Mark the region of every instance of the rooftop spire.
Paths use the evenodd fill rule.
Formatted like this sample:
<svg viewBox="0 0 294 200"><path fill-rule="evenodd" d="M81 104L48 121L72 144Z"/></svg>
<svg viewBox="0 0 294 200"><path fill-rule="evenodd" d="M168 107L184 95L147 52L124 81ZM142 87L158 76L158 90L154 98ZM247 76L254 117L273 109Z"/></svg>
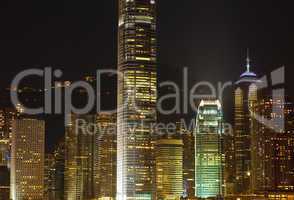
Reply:
<svg viewBox="0 0 294 200"><path fill-rule="evenodd" d="M240 77L257 77L255 73L251 71L250 70L251 66L250 62L251 62L249 54L249 49L247 49L246 65L247 70L242 74L241 75Z"/></svg>
<svg viewBox="0 0 294 200"><path fill-rule="evenodd" d="M247 72L250 72L250 60L251 62L249 52L249 48L247 48L247 55L246 62Z"/></svg>

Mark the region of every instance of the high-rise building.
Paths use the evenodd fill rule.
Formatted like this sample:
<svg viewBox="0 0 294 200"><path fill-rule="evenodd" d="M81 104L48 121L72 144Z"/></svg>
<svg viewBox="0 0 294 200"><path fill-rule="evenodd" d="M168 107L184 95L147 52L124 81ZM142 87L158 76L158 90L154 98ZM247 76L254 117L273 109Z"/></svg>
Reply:
<svg viewBox="0 0 294 200"><path fill-rule="evenodd" d="M235 176L236 180L236 184L235 192L239 194L248 194L252 193L251 183L252 163L251 154L252 126L253 126L251 114L250 114L254 109L258 100L257 88L258 80L256 74L250 71L250 60L248 55L247 60L247 70L241 75L239 79L235 84L235 91L234 93L235 97L234 114L234 128L235 158L236 172Z"/></svg>
<svg viewBox="0 0 294 200"><path fill-rule="evenodd" d="M224 193L226 197L226 195L231 195L235 194L235 168L235 155L234 136L231 134L224 134L223 138L224 144L223 146L225 158L224 177L225 189Z"/></svg>
<svg viewBox="0 0 294 200"><path fill-rule="evenodd" d="M10 157L10 149L11 141L12 129L12 125L13 121L17 118L17 112L14 110L9 108L5 108L0 110L0 165L5 165L8 167L9 167Z"/></svg>
<svg viewBox="0 0 294 200"><path fill-rule="evenodd" d="M11 172L10 181L11 189L10 194L11 192L10 198L13 200L24 200L22 199L43 200L44 186L44 166L45 134L45 122L41 120L31 119L18 119L13 122L12 134L11 159Z"/></svg>
<svg viewBox="0 0 294 200"><path fill-rule="evenodd" d="M1 139L0 140L0 200L4 200L9 199L10 181L10 175L9 162L10 154L9 139L5 139L3 138Z"/></svg>
<svg viewBox="0 0 294 200"><path fill-rule="evenodd" d="M12 122L16 119L17 115L17 113L14 109L5 108L0 110L0 175L0 200L5 199L5 200L9 198L10 190L10 150L11 142L12 126Z"/></svg>
<svg viewBox="0 0 294 200"><path fill-rule="evenodd" d="M264 98L259 101L256 110L259 115L264 117L261 119L272 119L274 123L269 126L269 124L265 124L263 120L253 120L256 124L253 128L253 133L252 150L253 154L252 159L252 188L255 193L268 195L272 193L276 195L286 194L294 191L294 138L293 131L294 123L293 125L294 117L294 108L292 103L285 103L284 97L273 99L269 97ZM277 131L279 124L279 118L284 118L285 128L283 131ZM281 116L281 113L275 112L274 107L284 109L284 116Z"/></svg>
<svg viewBox="0 0 294 200"><path fill-rule="evenodd" d="M183 194L183 143L181 139L161 139L156 142L156 195L158 200L175 200L179 199Z"/></svg>
<svg viewBox="0 0 294 200"><path fill-rule="evenodd" d="M9 108L5 108L0 110L0 139L9 139L11 137L12 131L12 125L13 121L17 118L18 114L16 110Z"/></svg>
<svg viewBox="0 0 294 200"><path fill-rule="evenodd" d="M183 144L183 182L184 188L183 197L186 198L193 198L195 194L195 148L193 131L188 130L184 127L182 123L177 123L177 132L180 136L182 138Z"/></svg>
<svg viewBox="0 0 294 200"><path fill-rule="evenodd" d="M104 113L100 113L97 117L98 136L96 140L97 146L95 150L98 152L95 155L96 168L95 171L95 195L96 199L103 200L114 200L116 197L116 151L117 147L116 136L117 129L116 124L116 114Z"/></svg>
<svg viewBox="0 0 294 200"><path fill-rule="evenodd" d="M45 180L44 199L64 200L64 164L65 160L64 155L65 157L64 150L64 142L60 141L56 146L53 152L54 153L47 154L45 157Z"/></svg>
<svg viewBox="0 0 294 200"><path fill-rule="evenodd" d="M55 198L53 196L54 192L54 185L55 179L54 181L55 175L54 158L52 154L47 154L45 155L44 168L44 199L46 200L50 200Z"/></svg>
<svg viewBox="0 0 294 200"><path fill-rule="evenodd" d="M54 179L53 177L54 183L53 182L54 187L54 190L52 195L54 200L63 200L64 198L64 180L65 162L65 146L64 141L60 141L57 145L57 146L53 153L54 159Z"/></svg>
<svg viewBox="0 0 294 200"><path fill-rule="evenodd" d="M119 4L118 20L118 71L120 74L118 76L118 130L117 141L118 145L117 150L117 200L136 199L154 199L154 177L154 144L152 136L152 124L156 122L157 77L157 50L156 27L156 0L118 0Z"/></svg>
<svg viewBox="0 0 294 200"><path fill-rule="evenodd" d="M94 152L95 144L94 139L97 134L95 129L96 119L96 115L76 115L72 114L68 123L66 127L65 148L65 172L64 176L65 180L64 186L65 198L67 200L81 200L92 199L94 195Z"/></svg>
<svg viewBox="0 0 294 200"><path fill-rule="evenodd" d="M198 110L196 121L195 134L195 196L198 198L215 198L223 196L224 188L223 173L224 167L223 140L223 117L221 103L217 100L202 100L199 105Z"/></svg>

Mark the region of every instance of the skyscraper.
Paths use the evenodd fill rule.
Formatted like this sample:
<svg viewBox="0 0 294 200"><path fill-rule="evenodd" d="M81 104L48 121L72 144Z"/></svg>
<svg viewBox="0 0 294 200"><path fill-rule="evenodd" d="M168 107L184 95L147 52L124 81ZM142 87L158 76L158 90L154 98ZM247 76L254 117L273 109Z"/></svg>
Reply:
<svg viewBox="0 0 294 200"><path fill-rule="evenodd" d="M235 160L236 158L236 192L239 193L248 194L252 193L251 182L251 174L252 170L251 168L252 164L251 153L252 127L253 125L250 112L254 109L258 100L257 90L257 86L258 80L256 74L250 71L250 60L248 55L247 60L246 71L242 74L238 80L235 85L235 93L234 124Z"/></svg>
<svg viewBox="0 0 294 200"><path fill-rule="evenodd" d="M44 198L45 200L49 200L54 198L53 193L54 195L54 185L55 179L54 181L55 175L54 158L52 154L45 154L44 167Z"/></svg>
<svg viewBox="0 0 294 200"><path fill-rule="evenodd" d="M202 100L199 105L198 110L196 121L195 136L195 196L198 198L214 198L223 196L223 181L224 159L222 143L223 125L223 117L221 105L218 100Z"/></svg>
<svg viewBox="0 0 294 200"><path fill-rule="evenodd" d="M161 139L156 142L156 186L157 190L156 191L156 195L158 200L175 200L180 199L183 193L183 143L181 139Z"/></svg>
<svg viewBox="0 0 294 200"><path fill-rule="evenodd" d="M254 120L256 124L253 130L254 139L252 142L253 155L252 162L252 188L255 193L267 194L284 195L290 192L293 194L294 190L294 140L293 131L294 109L292 103L285 103L283 97L277 99L273 99L269 97L263 97L263 99L259 101L256 109L259 115L264 117L264 119L270 119L281 118L282 116L278 113L274 111L273 107L279 107L284 110L285 130L281 132L276 131L275 127L278 127L278 121L270 126L266 125L261 121Z"/></svg>
<svg viewBox="0 0 294 200"><path fill-rule="evenodd" d="M12 128L12 122L16 119L17 115L17 113L14 109L5 108L0 110L0 175L0 200L9 198L10 188L10 151Z"/></svg>
<svg viewBox="0 0 294 200"><path fill-rule="evenodd" d="M193 135L193 131L184 128L182 123L177 123L177 131L181 137L183 142L183 180L184 190L183 197L188 198L186 197L190 198L194 197L195 193L195 145L194 143L195 139Z"/></svg>
<svg viewBox="0 0 294 200"><path fill-rule="evenodd" d="M12 134L11 159L11 182L10 180L11 188L11 193L10 198L13 200L24 200L22 199L43 200L44 186L44 166L45 134L45 122L40 120L32 119L18 119L13 122Z"/></svg>
<svg viewBox="0 0 294 200"><path fill-rule="evenodd" d="M118 76L118 132L117 141L118 145L117 152L117 200L136 199L154 199L154 143L151 136L152 132L151 125L156 122L157 77L157 50L156 27L156 0L119 0L118 41L118 70L120 74Z"/></svg>
<svg viewBox="0 0 294 200"><path fill-rule="evenodd" d="M9 108L5 108L0 110L0 139L9 139L12 133L12 125L13 121L17 118L18 114L16 110Z"/></svg>
<svg viewBox="0 0 294 200"><path fill-rule="evenodd" d="M54 153L54 193L53 191L54 200L63 200L64 198L64 180L65 162L65 146L64 141L62 141L58 143L56 149L55 148L53 155Z"/></svg>
<svg viewBox="0 0 294 200"><path fill-rule="evenodd" d="M69 122L66 128L65 147L65 181L64 185L65 189L65 200L79 200L92 199L94 195L94 152L95 144L94 140L96 133L94 125L96 124L96 115L78 115L72 114Z"/></svg>
<svg viewBox="0 0 294 200"><path fill-rule="evenodd" d="M116 124L116 114L104 113L99 113L97 117L98 133L96 149L97 153L95 155L95 159L97 163L95 171L95 198L102 200L114 200L116 196L116 151L117 147L116 136L117 129Z"/></svg>
<svg viewBox="0 0 294 200"><path fill-rule="evenodd" d="M224 134L223 140L224 142L224 146L223 144L224 149L225 161L224 175L225 189L224 194L227 195L231 195L235 193L235 157L234 140L234 136L231 134Z"/></svg>

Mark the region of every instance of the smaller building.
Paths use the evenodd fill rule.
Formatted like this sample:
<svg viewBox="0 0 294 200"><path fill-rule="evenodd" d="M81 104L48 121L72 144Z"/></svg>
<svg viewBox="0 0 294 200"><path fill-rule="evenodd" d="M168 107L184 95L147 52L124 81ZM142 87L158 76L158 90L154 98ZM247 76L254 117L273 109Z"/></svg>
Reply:
<svg viewBox="0 0 294 200"><path fill-rule="evenodd" d="M156 194L158 200L175 200L180 199L183 193L183 143L181 139L159 139L156 144L156 151L155 155L156 159Z"/></svg>

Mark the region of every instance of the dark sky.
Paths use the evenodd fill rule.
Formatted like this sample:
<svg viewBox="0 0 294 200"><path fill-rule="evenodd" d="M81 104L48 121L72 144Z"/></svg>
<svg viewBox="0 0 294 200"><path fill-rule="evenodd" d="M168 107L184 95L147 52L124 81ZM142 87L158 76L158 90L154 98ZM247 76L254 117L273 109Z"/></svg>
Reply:
<svg viewBox="0 0 294 200"><path fill-rule="evenodd" d="M260 75L266 74L284 64L287 70L286 83L289 93L293 94L291 87L294 83L291 77L294 71L293 49L294 43L294 17L293 8L289 1L263 0L158 0L159 77L160 81L167 80L174 80L181 84L181 71L184 66L189 67L189 80L190 86L196 82L204 80L215 83L219 81L234 81L245 69L246 48L250 48L253 70ZM0 13L0 65L1 69L0 78L0 87L7 87L13 76L23 69L34 67L45 67L49 65L60 68L64 70L64 79L77 79L84 73L94 71L98 68L116 68L116 51L117 0L88 0L84 1L64 0L53 1L41 0L10 1L5 0L1 2ZM225 106L230 107L232 102L228 100Z"/></svg>
<svg viewBox="0 0 294 200"><path fill-rule="evenodd" d="M284 64L289 68L293 68L293 47L294 43L293 30L293 11L289 1L263 0L200 0L158 1L158 29L160 61L159 70L162 78L166 77L166 71L172 72L177 68L184 66L190 67L192 79L228 80L237 77L243 69L240 67L244 63L246 48L250 48L255 72L259 73L270 70ZM19 70L34 66L42 67L51 65L64 68L66 76L80 75L81 70L90 70L96 67L116 67L116 38L117 0L93 0L81 1L67 0L49 1L45 0L39 1L27 0L25 1L1 1L0 13L1 17L0 21L1 27L0 36L1 70L7 71L1 74L1 83L7 83Z"/></svg>

